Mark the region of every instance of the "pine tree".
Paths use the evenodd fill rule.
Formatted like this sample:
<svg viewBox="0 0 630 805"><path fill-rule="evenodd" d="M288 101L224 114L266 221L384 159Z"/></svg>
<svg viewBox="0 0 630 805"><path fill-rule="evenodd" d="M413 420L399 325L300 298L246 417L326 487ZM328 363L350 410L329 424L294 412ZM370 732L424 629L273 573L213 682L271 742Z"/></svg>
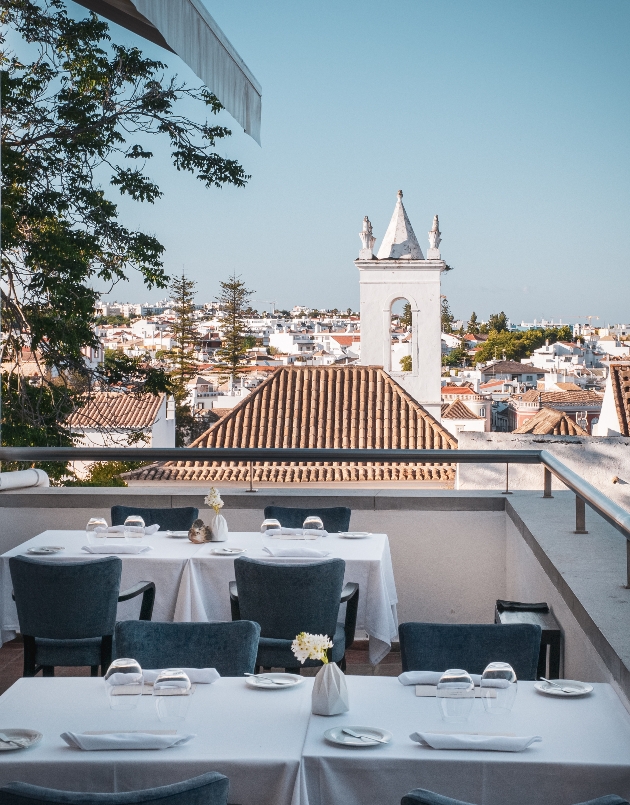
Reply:
<svg viewBox="0 0 630 805"><path fill-rule="evenodd" d="M248 303L253 293L234 273L227 281L220 283L221 292L217 300L221 305L220 319L222 334L222 346L215 353L219 361L217 367L225 378L229 377L232 384L237 376L243 374L242 369L247 357L248 345L248 332L246 322L246 318L250 308Z"/></svg>
<svg viewBox="0 0 630 805"><path fill-rule="evenodd" d="M182 273L181 277L173 280L170 287L171 297L174 303L172 309L176 317L171 326L173 334L173 346L164 355L169 364L175 402L176 438L176 446L184 446L192 436L194 428L194 414L188 401L188 382L197 375L198 367L193 355L199 339L195 324L195 291L196 283Z"/></svg>
<svg viewBox="0 0 630 805"><path fill-rule="evenodd" d="M467 327L467 333L475 335L480 333L479 327L478 320L476 312L472 311Z"/></svg>
<svg viewBox="0 0 630 805"><path fill-rule="evenodd" d="M454 321L454 317L451 312L447 298L444 295L441 300L441 328L443 333L452 333L452 322Z"/></svg>

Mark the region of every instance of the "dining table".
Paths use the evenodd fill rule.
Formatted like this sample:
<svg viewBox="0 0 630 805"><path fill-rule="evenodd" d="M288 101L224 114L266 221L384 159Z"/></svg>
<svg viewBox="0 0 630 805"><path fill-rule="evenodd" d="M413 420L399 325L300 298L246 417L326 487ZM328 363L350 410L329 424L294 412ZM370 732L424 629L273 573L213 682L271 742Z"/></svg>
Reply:
<svg viewBox="0 0 630 805"><path fill-rule="evenodd" d="M341 558L346 562L344 582L359 583L359 600L357 628L368 633L370 663L377 664L390 652L392 640L397 637L397 597L388 536L384 534L368 534L355 538L334 533L314 539L279 539L256 532L230 532L226 542L192 543L185 537L159 531L141 540L147 550L137 554L121 554L122 566L121 589L126 589L141 581L154 581L156 588L153 621L194 622L231 621L229 583L235 579L234 562L237 554L224 554L225 550L243 549L243 556L276 563L309 563L319 559L304 557L274 557L265 551L265 547L287 549L291 547L315 549L327 554L325 558ZM56 546L63 548L58 553L37 557L46 561L80 561L102 556L85 552L84 547L88 545L85 531L75 530L48 530L0 556L0 630L2 642L13 639L19 630L16 607L12 597L9 557L28 554L28 550L40 546ZM140 604L138 599L119 604L118 619L137 618ZM124 539L111 538L111 544L124 543Z"/></svg>
<svg viewBox="0 0 630 805"><path fill-rule="evenodd" d="M22 678L0 697L0 733L11 728L36 730L44 735L39 743L24 750L0 751L0 786L14 780L74 791L120 792L174 783L208 771L218 771L230 777L229 801L247 805L399 805L403 795L417 787L478 805L569 805L612 793L630 799L630 717L612 686L597 682L589 695L577 698L557 698L539 693L532 682L519 682L514 708L507 716L486 714L481 699L475 699L472 715L464 722L444 722L435 697L416 697L414 686L403 686L396 678L347 675L349 710L341 715L323 716L311 714L312 677L290 688L251 688L245 678L222 678L210 685L196 685L185 720L171 725L158 720L154 697L144 694L134 711L110 710L103 678ZM176 729L179 735L194 735L187 744L159 750L116 750L86 751L68 746L60 737L63 732L151 730ZM521 752L433 749L413 741L409 735L418 732L537 736L543 739ZM345 747L327 740L324 732L341 726L357 729L375 728L391 732L390 743Z"/></svg>

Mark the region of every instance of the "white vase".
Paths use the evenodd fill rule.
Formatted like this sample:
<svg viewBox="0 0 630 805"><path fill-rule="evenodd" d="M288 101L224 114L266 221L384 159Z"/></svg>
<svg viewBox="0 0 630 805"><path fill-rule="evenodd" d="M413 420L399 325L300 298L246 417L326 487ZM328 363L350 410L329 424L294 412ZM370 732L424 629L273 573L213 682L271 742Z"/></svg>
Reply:
<svg viewBox="0 0 630 805"><path fill-rule="evenodd" d="M336 663L329 662L322 667L315 678L312 694L312 712L315 714L329 716L343 713L349 711L349 698L345 676Z"/></svg>
<svg viewBox="0 0 630 805"><path fill-rule="evenodd" d="M228 540L228 528L226 520L221 514L216 514L210 526L211 530L211 541L221 542Z"/></svg>

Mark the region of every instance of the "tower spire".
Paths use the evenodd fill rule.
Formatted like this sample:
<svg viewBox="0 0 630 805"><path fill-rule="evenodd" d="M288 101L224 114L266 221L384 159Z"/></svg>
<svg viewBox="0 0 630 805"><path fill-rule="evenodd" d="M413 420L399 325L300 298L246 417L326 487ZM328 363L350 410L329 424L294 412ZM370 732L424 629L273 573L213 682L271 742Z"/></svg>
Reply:
<svg viewBox="0 0 630 805"><path fill-rule="evenodd" d="M397 259L424 260L422 252L405 210L402 200L404 193L400 189L393 215L382 242L377 255L378 259Z"/></svg>
<svg viewBox="0 0 630 805"><path fill-rule="evenodd" d="M429 241L429 249L427 253L427 259L441 259L439 248L441 241L441 233L439 229L439 221L437 213L434 217L431 231L428 233Z"/></svg>

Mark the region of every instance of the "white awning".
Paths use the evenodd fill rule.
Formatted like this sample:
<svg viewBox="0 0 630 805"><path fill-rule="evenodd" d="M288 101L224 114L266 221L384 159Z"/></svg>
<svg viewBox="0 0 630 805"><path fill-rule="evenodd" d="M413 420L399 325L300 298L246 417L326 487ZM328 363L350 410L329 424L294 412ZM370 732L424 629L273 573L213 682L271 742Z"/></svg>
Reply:
<svg viewBox="0 0 630 805"><path fill-rule="evenodd" d="M80 4L157 44L177 54L195 73L217 97L228 112L235 118L245 131L260 144L261 106L261 86L257 81L200 0L75 0Z"/></svg>

